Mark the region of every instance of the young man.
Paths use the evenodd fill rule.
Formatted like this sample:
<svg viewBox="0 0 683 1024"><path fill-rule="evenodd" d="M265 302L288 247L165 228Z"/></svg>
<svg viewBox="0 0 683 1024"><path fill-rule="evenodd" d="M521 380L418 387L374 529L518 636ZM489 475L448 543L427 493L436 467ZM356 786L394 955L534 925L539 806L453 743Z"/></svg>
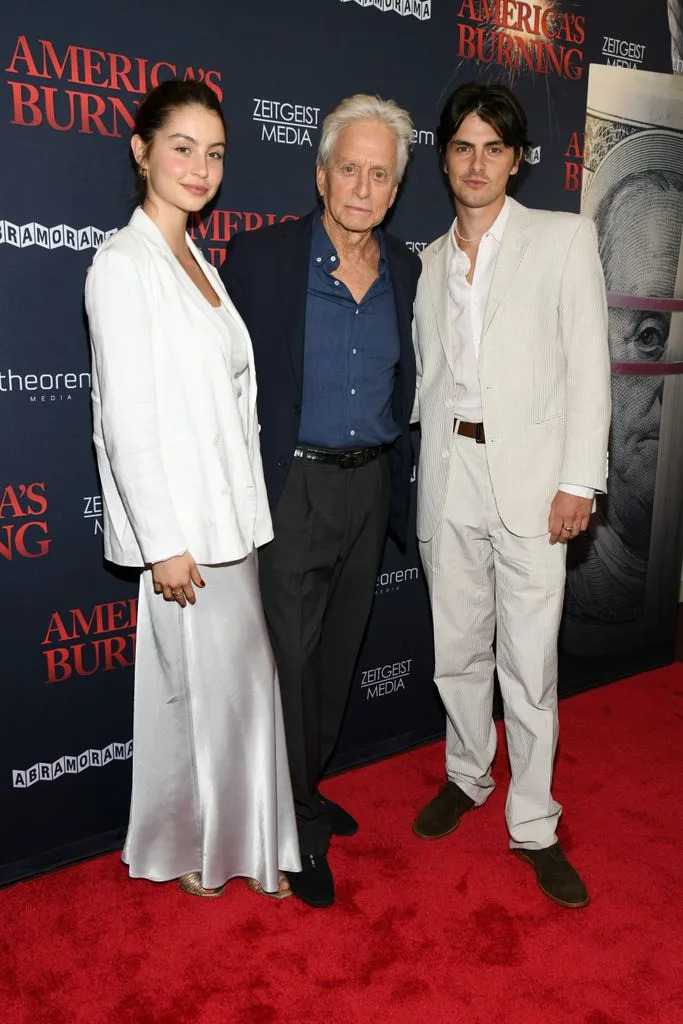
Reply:
<svg viewBox="0 0 683 1024"><path fill-rule="evenodd" d="M501 686L512 777L505 810L512 851L533 865L543 892L564 906L579 907L589 902L586 888L565 857L554 832L561 810L550 791L558 729L556 644L564 593L566 542L587 528L595 490L604 490L610 401L605 293L594 224L581 216L527 209L505 195L508 180L517 173L527 139L526 115L511 91L503 86L472 83L455 90L442 111L437 140L457 212L452 227L422 253L423 268L415 303L417 401L422 437L418 482L418 536L432 603L435 640L435 680L447 712L446 784L419 814L412 828L422 838L440 838L456 828L463 813L484 803L494 786L490 771L497 741L492 712L494 666Z"/></svg>

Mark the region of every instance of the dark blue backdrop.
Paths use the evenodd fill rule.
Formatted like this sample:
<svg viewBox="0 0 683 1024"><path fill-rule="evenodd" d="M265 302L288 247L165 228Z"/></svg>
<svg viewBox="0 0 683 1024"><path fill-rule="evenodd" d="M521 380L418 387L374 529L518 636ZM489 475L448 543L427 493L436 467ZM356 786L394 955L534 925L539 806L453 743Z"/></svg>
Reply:
<svg viewBox="0 0 683 1024"><path fill-rule="evenodd" d="M578 211L588 63L620 60L632 66L671 72L666 0L648 6L629 0L487 4L484 0L257 0L191 5L121 0L115 5L35 0L5 10L1 32L0 135L6 172L0 216L0 496L1 635L3 705L0 738L0 883L118 845L128 811L136 582L101 561L99 486L90 444L89 365L82 301L84 274L102 235L125 224L132 210L128 142L131 113L149 85L168 77L204 77L220 94L231 130L224 184L215 207L195 224L194 237L217 264L232 233L306 212L314 203L314 159L322 117L342 97L356 91L377 92L410 109L416 126L415 154L389 226L416 251L445 230L452 216L432 140L441 101L455 85L475 77L513 82L528 110L535 146L517 195L529 205ZM389 546L335 764L339 768L391 752L442 732L442 713L433 694L429 612L416 547L403 555ZM589 651L563 674L564 692L619 673L618 658L593 673ZM669 625L645 660L665 659L672 633Z"/></svg>

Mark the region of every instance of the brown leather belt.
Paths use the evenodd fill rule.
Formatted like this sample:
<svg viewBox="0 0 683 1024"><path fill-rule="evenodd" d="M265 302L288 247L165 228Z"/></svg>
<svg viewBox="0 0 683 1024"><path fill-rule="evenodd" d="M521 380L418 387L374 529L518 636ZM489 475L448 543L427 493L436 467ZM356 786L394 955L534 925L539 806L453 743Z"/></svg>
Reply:
<svg viewBox="0 0 683 1024"><path fill-rule="evenodd" d="M478 443L485 444L484 424L456 420L454 423L454 433L474 439Z"/></svg>

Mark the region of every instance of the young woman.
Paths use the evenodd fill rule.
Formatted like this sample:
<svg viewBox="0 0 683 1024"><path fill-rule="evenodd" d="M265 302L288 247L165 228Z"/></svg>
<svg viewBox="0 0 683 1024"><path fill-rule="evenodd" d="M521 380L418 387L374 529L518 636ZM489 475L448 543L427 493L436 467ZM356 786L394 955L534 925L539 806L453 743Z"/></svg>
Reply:
<svg viewBox="0 0 683 1024"><path fill-rule="evenodd" d="M244 875L254 889L280 896L290 895L285 872L300 868L277 677L260 603L255 548L273 538L260 458L253 359L249 335L220 280L186 233L187 216L202 209L215 196L223 175L226 126L216 95L204 83L170 81L155 88L139 105L131 147L139 178L141 202L129 224L101 246L86 279L86 300L92 347L94 440L103 492L105 557L116 564L141 567L135 681L133 785L129 828L123 856L132 876L161 881L178 878L184 892L219 896L227 879Z"/></svg>

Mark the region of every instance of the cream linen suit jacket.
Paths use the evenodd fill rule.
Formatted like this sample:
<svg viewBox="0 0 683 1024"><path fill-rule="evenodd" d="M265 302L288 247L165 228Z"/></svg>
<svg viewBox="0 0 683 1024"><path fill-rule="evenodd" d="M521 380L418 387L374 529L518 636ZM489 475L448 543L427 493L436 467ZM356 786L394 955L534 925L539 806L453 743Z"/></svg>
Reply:
<svg viewBox="0 0 683 1024"><path fill-rule="evenodd" d="M498 255L485 312L479 357L479 368L487 458L495 498L503 524L512 534L528 537L545 534L550 506L560 482L605 490L607 444L610 413L610 375L605 288L593 221L576 215L528 209L510 199L511 208ZM417 367L416 415L421 423L421 448L418 478L417 533L421 542L431 540L439 523L446 497L453 426L454 387L448 293L449 233L432 242L422 253L423 271L418 286L414 311L414 339Z"/></svg>
<svg viewBox="0 0 683 1024"><path fill-rule="evenodd" d="M87 277L85 294L92 348L93 437L102 487L105 558L120 565L141 566L189 551L199 564L219 564L245 557L253 548L273 538L260 457L253 358L249 334L217 274L188 237L188 245L245 344L248 355L249 395L246 440L232 383L230 340L219 318L179 264L156 225L138 208L128 226L109 238L97 251Z"/></svg>

